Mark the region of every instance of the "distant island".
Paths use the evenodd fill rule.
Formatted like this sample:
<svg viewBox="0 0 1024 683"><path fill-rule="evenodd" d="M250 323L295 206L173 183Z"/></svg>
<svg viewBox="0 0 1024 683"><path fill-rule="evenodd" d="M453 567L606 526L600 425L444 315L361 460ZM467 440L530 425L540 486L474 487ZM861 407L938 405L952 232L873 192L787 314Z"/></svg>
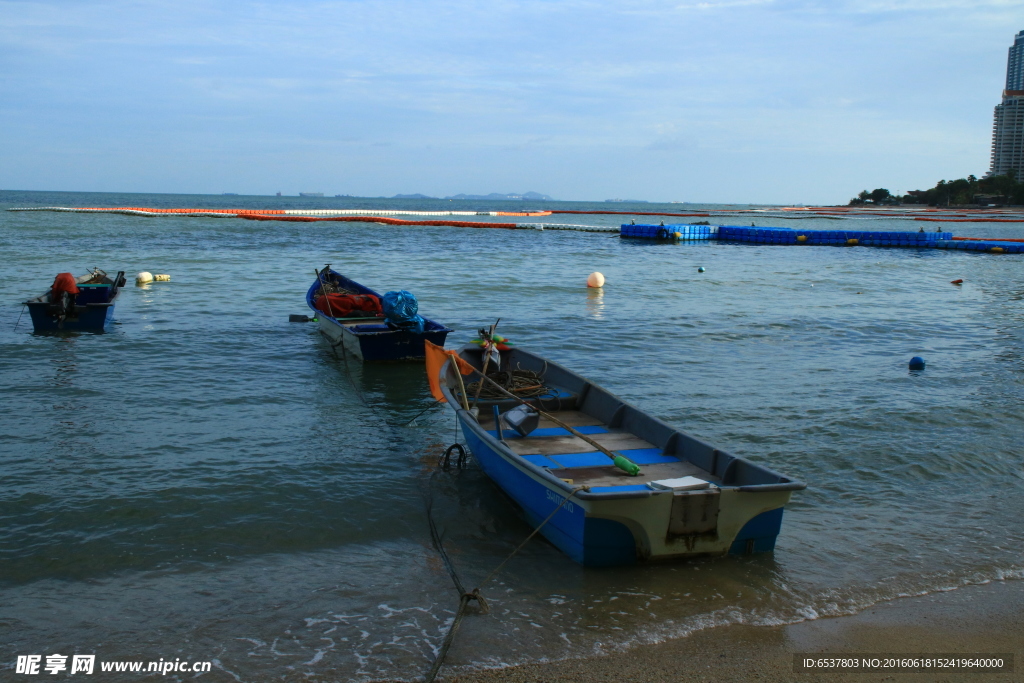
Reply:
<svg viewBox="0 0 1024 683"><path fill-rule="evenodd" d="M878 205L923 204L931 206L1001 206L1011 204L1024 204L1024 183L1016 180L1015 174L1012 170L1005 175L989 176L979 179L972 175L952 181L941 180L932 188L925 190L913 190L902 196L891 194L888 189L880 188L870 191L864 190L849 201L849 205Z"/></svg>
<svg viewBox="0 0 1024 683"><path fill-rule="evenodd" d="M555 201L550 196L532 191L520 194L512 193L507 194L495 193L483 195L459 194L445 197L442 199L457 200L517 200L540 201ZM437 199L439 198L416 193L418 194L399 194L392 197L392 199Z"/></svg>

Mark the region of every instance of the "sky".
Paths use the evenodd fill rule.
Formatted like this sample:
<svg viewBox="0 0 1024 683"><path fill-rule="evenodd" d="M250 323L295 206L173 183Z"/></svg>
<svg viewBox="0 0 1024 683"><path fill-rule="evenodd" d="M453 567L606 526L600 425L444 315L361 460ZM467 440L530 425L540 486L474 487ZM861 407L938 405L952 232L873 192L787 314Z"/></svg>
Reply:
<svg viewBox="0 0 1024 683"><path fill-rule="evenodd" d="M1019 0L677 0L593 1L520 0L172 1L0 0L0 189L35 190L261 194L311 192L368 196L420 193L436 196L537 191L561 200L642 199L652 201L842 204L865 188L901 192L988 171L993 111L1004 85L1007 50L1024 24L1024 3Z"/></svg>

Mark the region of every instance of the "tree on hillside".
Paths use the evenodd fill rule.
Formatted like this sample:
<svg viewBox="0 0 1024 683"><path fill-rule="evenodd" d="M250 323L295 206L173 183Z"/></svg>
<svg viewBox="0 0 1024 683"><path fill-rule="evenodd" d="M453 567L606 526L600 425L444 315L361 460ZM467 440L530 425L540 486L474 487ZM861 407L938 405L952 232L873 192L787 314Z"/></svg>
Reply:
<svg viewBox="0 0 1024 683"><path fill-rule="evenodd" d="M901 199L906 203L913 203L917 202L936 206L973 204L979 195L987 195L991 197L1004 198L1007 202L1015 204L1024 204L1024 183L1017 182L1015 173L1011 171L1005 175L991 176L979 179L972 174L964 178L950 181L940 180L934 187L927 190L911 191Z"/></svg>

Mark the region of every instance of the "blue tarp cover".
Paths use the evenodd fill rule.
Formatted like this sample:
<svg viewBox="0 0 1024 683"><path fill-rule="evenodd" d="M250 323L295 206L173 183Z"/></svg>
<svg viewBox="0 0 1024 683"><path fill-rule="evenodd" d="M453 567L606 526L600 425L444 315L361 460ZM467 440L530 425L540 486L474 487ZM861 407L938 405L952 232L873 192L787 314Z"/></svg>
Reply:
<svg viewBox="0 0 1024 683"><path fill-rule="evenodd" d="M399 328L423 334L425 321L418 313L418 302L413 294L405 290L386 292L382 299L382 306L385 318L388 322Z"/></svg>

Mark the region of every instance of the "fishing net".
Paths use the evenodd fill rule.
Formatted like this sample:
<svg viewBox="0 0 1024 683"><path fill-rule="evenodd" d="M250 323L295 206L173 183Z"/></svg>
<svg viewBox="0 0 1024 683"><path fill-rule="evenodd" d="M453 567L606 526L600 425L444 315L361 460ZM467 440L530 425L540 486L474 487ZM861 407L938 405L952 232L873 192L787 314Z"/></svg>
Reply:
<svg viewBox="0 0 1024 683"><path fill-rule="evenodd" d="M533 371L518 368L513 370L488 373L487 377L509 392L521 398L530 398L542 396L551 390L545 386L541 375ZM480 392L480 399L485 400L502 400L508 398L496 388L483 380L479 380L466 386L467 395L475 397L478 389L483 381L483 386Z"/></svg>

